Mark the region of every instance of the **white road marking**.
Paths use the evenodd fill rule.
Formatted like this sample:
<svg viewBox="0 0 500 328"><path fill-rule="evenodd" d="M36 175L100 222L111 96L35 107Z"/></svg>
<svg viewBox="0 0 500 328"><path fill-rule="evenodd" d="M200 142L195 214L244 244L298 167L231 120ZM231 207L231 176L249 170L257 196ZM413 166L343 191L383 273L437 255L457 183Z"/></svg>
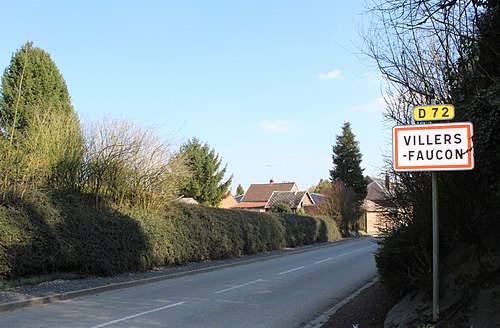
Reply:
<svg viewBox="0 0 500 328"><path fill-rule="evenodd" d="M331 257L329 258L315 262L314 263L314 264L318 264L331 260L332 258Z"/></svg>
<svg viewBox="0 0 500 328"><path fill-rule="evenodd" d="M357 252L367 249L374 248L371 246L367 246L369 247L366 247L354 250L355 251L352 251L338 255L340 257L344 256Z"/></svg>
<svg viewBox="0 0 500 328"><path fill-rule="evenodd" d="M263 279L260 279L253 281L243 284L229 288L217 291L214 293L217 294L222 293L228 291L239 288L253 284L259 282L264 281Z"/></svg>
<svg viewBox="0 0 500 328"><path fill-rule="evenodd" d="M282 275L292 272L305 268L305 266L300 266L302 267L299 267L286 271L280 273L277 275Z"/></svg>
<svg viewBox="0 0 500 328"><path fill-rule="evenodd" d="M154 309L136 314L111 321L98 325L91 327L92 328L99 328L111 325L120 322L134 318L155 312L174 307L180 305L187 303L185 302L180 302L172 304L166 306Z"/></svg>

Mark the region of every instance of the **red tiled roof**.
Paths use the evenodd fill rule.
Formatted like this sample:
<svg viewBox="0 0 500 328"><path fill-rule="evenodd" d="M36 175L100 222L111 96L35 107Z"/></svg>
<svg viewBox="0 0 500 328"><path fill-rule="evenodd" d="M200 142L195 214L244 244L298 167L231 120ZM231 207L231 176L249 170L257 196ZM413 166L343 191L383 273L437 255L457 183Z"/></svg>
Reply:
<svg viewBox="0 0 500 328"><path fill-rule="evenodd" d="M258 184L254 184L250 185L250 186L245 194L240 202L267 202L271 196L274 191L298 191L297 185L293 182L288 182L286 183L276 183Z"/></svg>

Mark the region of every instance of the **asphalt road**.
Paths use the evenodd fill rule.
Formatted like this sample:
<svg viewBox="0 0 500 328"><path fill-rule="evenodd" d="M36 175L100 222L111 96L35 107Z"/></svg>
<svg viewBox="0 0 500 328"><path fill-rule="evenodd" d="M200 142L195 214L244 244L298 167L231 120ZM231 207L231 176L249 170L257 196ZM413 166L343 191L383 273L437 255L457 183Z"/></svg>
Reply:
<svg viewBox="0 0 500 328"><path fill-rule="evenodd" d="M373 253L377 246L370 238L362 238L308 251L233 267L176 278L157 283L99 294L41 306L0 313L0 327L206 327L299 327L305 325L325 311L343 300L355 290L373 278L376 273Z"/></svg>

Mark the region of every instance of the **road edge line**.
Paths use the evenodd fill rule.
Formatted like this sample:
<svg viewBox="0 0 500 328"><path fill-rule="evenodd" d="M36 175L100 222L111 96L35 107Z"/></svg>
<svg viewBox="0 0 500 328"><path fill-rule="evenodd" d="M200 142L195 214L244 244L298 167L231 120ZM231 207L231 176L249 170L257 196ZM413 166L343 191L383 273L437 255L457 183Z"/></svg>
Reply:
<svg viewBox="0 0 500 328"><path fill-rule="evenodd" d="M329 320L341 307L345 305L351 301L355 298L358 297L361 292L375 284L379 279L378 275L369 282L341 301L310 322L303 327L306 328L319 328L326 324Z"/></svg>

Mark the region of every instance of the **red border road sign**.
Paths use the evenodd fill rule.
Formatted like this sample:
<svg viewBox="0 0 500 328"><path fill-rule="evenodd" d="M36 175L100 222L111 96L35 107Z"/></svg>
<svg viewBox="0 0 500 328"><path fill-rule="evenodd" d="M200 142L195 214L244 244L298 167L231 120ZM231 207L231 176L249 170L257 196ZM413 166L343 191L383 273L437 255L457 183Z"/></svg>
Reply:
<svg viewBox="0 0 500 328"><path fill-rule="evenodd" d="M393 143L394 169L397 171L432 171L455 170L471 170L474 166L473 146L472 142L473 130L473 125L469 122L434 124L415 125L397 126L393 128Z"/></svg>

